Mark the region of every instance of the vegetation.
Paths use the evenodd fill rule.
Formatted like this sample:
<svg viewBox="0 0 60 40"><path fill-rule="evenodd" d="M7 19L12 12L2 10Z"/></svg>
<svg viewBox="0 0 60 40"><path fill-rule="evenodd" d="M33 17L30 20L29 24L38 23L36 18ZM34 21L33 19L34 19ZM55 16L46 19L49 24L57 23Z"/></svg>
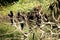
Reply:
<svg viewBox="0 0 60 40"><path fill-rule="evenodd" d="M41 6L42 8L43 13L46 14L50 14L50 10L48 10L49 6L54 0L12 0L14 1L10 0L0 0L0 16L1 14L0 19L0 40L23 40L20 38L27 38L22 34L26 32L26 33L29 32L28 26L27 28L25 27L23 31L24 32L19 31L21 30L9 24L11 22L7 21L8 19L7 18L7 14L9 14L11 10L12 11L13 11L15 15L18 11L31 12L29 11L33 10L34 7ZM51 25L46 25L40 29L43 29L43 31L42 31L38 28L33 29L33 30L30 34L26 40L30 39L28 40L40 40L38 39L42 40L40 39L46 40L45 39L44 37L46 37L48 38L45 38L48 40L55 40L55 38L59 38L56 36L57 37L52 37L51 39L51 31L55 32L54 33L58 32L57 29L51 30L51 26L50 28ZM43 37L41 38L42 32L44 35L45 36ZM33 33L34 35L34 39L33 38ZM55 23L59 24L56 22L55 22ZM45 30L46 33L44 33ZM52 18L51 20L53 20ZM50 15L50 17L51 17L51 16ZM6 18L5 19L5 17L6 17ZM25 23L25 25L26 25L26 24ZM30 24L30 26L31 26L31 25ZM34 26L35 26L35 25L34 24ZM48 36L46 36L46 35L47 35ZM52 38L53 38L53 39L52 39Z"/></svg>
<svg viewBox="0 0 60 40"><path fill-rule="evenodd" d="M23 11L30 12L28 11L32 10L32 8L36 6L37 4L37 6L40 5L39 1L25 1L19 0L19 2L17 2L12 5L11 4L6 6L1 6L1 8L0 6L1 10L0 14L4 15L8 14L10 10L14 11L15 13L19 11Z"/></svg>

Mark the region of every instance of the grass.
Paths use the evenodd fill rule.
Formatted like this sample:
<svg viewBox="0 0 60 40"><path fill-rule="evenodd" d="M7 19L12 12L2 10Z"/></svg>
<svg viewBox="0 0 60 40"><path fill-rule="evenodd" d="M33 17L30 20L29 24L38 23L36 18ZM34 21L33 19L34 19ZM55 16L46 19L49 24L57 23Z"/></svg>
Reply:
<svg viewBox="0 0 60 40"><path fill-rule="evenodd" d="M18 0L20 1L13 4L14 5L2 6L2 8L0 10L1 10L0 13L0 14L5 15L7 15L11 10L15 13L19 12L17 11L22 11L29 12L29 11L33 9L31 8L38 6L39 5L43 6L42 7L43 12L48 14L50 12L48 10L49 4L53 2L53 0L41 0L43 1L39 0L40 1L36 0L32 0L34 1L28 0ZM47 11L48 11L48 12L47 13Z"/></svg>
<svg viewBox="0 0 60 40"><path fill-rule="evenodd" d="M52 0L41 0L43 1L40 0L40 3L42 7L43 12L47 14L49 13L49 9L48 11L49 5L54 1Z"/></svg>
<svg viewBox="0 0 60 40"><path fill-rule="evenodd" d="M40 5L39 1L26 2L21 3L20 1L18 2L15 3L15 4L2 7L2 11L1 9L0 14L5 15L6 15L12 10L14 12L22 11L29 12L31 10L32 10L33 7Z"/></svg>
<svg viewBox="0 0 60 40"><path fill-rule="evenodd" d="M18 30L16 30L16 28L10 25L7 25L7 24L2 24L2 23L0 24L0 40L7 40L7 39L11 39L12 40L13 39L14 40L14 37L18 38L19 37L21 38L21 33ZM16 30L16 31L15 30ZM15 31L15 32L14 31ZM19 35L20 35L20 36Z"/></svg>
<svg viewBox="0 0 60 40"><path fill-rule="evenodd" d="M0 34L10 33L11 32L16 29L16 28L9 25L1 24L0 25Z"/></svg>

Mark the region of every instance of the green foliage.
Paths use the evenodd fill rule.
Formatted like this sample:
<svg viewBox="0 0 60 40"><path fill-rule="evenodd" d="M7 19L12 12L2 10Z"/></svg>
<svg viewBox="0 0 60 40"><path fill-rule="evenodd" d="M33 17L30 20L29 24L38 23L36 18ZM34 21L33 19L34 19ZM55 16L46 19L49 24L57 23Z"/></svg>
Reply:
<svg viewBox="0 0 60 40"><path fill-rule="evenodd" d="M54 1L52 0L38 0L40 3L42 7L43 12L48 14L49 13L48 9L50 4Z"/></svg>
<svg viewBox="0 0 60 40"><path fill-rule="evenodd" d="M53 0L31 0L33 1L29 0L19 0L18 2L13 4L13 5L2 6L0 13L0 14L5 15L7 15L9 12L11 10L15 12L21 11L30 12L28 11L32 10L32 8L37 6L40 5L42 6L42 9L44 13L49 13L48 9L49 5L49 4L53 2Z"/></svg>
<svg viewBox="0 0 60 40"><path fill-rule="evenodd" d="M20 1L12 5L3 6L1 9L2 9L0 12L0 14L5 15L7 15L10 11L11 10L15 13L19 12L17 11L21 11L30 12L28 11L32 10L33 7L40 5L39 1L34 1L30 2L32 1L27 2L23 1L23 2L20 0L18 0Z"/></svg>
<svg viewBox="0 0 60 40"><path fill-rule="evenodd" d="M0 24L0 34L3 34L13 32L11 31L15 30L15 27L14 27L7 25L4 24Z"/></svg>
<svg viewBox="0 0 60 40"><path fill-rule="evenodd" d="M2 5L6 5L10 3L12 3L17 1L19 0L0 0L0 4Z"/></svg>

